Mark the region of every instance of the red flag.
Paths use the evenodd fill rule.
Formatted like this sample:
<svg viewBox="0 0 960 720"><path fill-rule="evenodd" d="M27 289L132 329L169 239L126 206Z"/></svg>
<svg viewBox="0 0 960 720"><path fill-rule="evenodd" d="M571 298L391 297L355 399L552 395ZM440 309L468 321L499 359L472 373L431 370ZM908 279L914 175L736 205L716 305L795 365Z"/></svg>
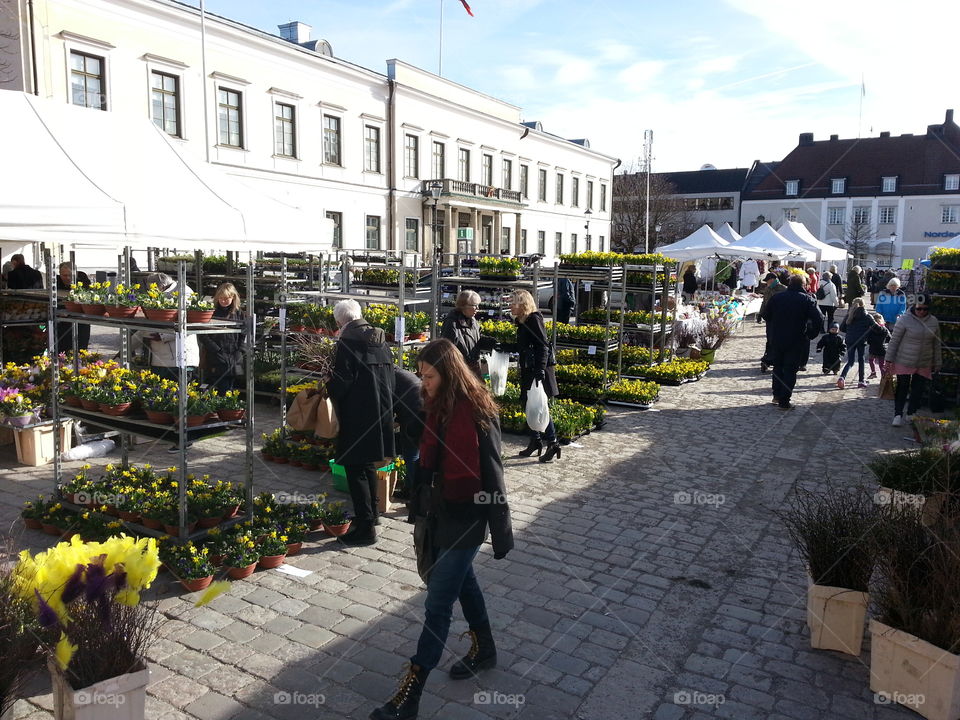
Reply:
<svg viewBox="0 0 960 720"><path fill-rule="evenodd" d="M472 12L470 7L466 1L467 0L460 0L462 4L467 12L471 17L474 17L474 14Z"/></svg>

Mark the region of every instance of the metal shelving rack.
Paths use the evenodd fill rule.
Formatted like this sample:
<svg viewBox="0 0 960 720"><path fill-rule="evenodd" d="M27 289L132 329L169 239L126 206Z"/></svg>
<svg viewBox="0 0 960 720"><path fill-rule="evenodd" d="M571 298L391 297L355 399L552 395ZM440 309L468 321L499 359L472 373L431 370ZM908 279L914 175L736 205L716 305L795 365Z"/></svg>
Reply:
<svg viewBox="0 0 960 720"><path fill-rule="evenodd" d="M558 341L555 323L553 330L553 343L556 348L587 349L594 347L603 353L604 378L610 370L610 353L618 350L622 342L622 332L615 338L611 336L612 320L612 289L615 283L621 279L623 268L619 266L587 266L567 265L561 264L555 265L554 276L554 302L556 302L560 278L566 278L572 282L583 283L588 296L592 299L592 290L605 290L609 293L606 308L606 339L603 343L595 342L574 343ZM589 302L587 310L592 309L592 302ZM576 317L577 325L581 324L580 318ZM595 324L588 322L582 324Z"/></svg>
<svg viewBox="0 0 960 720"><path fill-rule="evenodd" d="M650 365L663 362L668 345L668 336L672 336L672 324L668 322L668 301L671 297L676 298L675 283L671 283L670 276L676 269L676 265L671 263L637 266L624 263L620 289L621 297L619 310L622 314L628 312L627 301L628 293L637 294L650 293L650 313L652 318L656 307L658 292L661 309L659 324L650 323L646 328L637 327L637 332L645 335L649 340L646 346L650 353ZM630 273L645 272L651 274L652 282L648 285L629 285ZM623 360L622 351L618 356L617 374L622 376ZM619 337L622 345L627 324L620 322ZM662 272L665 280L660 284L656 278ZM659 358L655 359L654 354L656 350L660 352Z"/></svg>
<svg viewBox="0 0 960 720"><path fill-rule="evenodd" d="M205 529L187 535L187 447L189 443L231 428L243 427L245 431L245 468L246 514L236 518L234 522L251 519L253 503L253 434L254 420L253 385L253 347L256 319L249 300L253 289L254 261L251 256L247 268L247 316L244 322L212 321L208 323L187 323L186 318L187 295L180 293L178 319L174 322L158 322L140 318L113 318L66 312L57 308L57 290L52 268L56 264L47 259L51 324L54 328L57 321L79 323L117 329L121 335L120 361L129 368L131 359L131 332L138 331L175 333L178 337L179 375L179 403L177 425L171 427L133 418L116 417L63 405L59 401L59 367L55 361L52 365L52 388L51 407L53 422L58 425L63 418L81 419L120 433L122 461L125 466L129 463L130 435L159 438L175 434L178 446L179 540L184 541L206 535ZM248 400L245 419L238 421L209 423L196 427L188 427L186 423L188 373L185 358L184 341L190 335L217 334L244 333L244 350L246 362L245 380ZM54 475L56 486L60 485L62 470L59 433L54 433ZM130 283L130 248L120 258L119 276L126 285ZM179 287L186 286L187 274L185 261L180 261L177 274ZM127 522L138 534L159 536L164 533ZM51 351L55 357L58 352L55 332L51 331ZM68 507L78 510L82 508L64 503Z"/></svg>
<svg viewBox="0 0 960 720"><path fill-rule="evenodd" d="M924 289L924 294L928 296L933 308L932 313L937 317L941 330L942 352L960 356L960 319L954 320L945 320L940 317L942 313L937 311L937 298L950 298L960 305L960 269L937 268L925 268L924 272L948 273L954 276L956 284L954 289ZM960 361L950 366L955 369L951 371L941 370L934 379L931 389L940 393L946 404L953 406L960 404ZM943 330L948 327L956 329L955 340L942 340ZM957 311L950 315L960 318L960 306Z"/></svg>
<svg viewBox="0 0 960 720"><path fill-rule="evenodd" d="M37 327L47 324L48 344L52 342L55 332L55 323L50 322L51 312L47 290L38 290L6 289L0 291L0 367L7 361L3 354L3 340L5 328L22 327ZM43 317L26 320L10 320L7 316L7 305L8 301L19 302L28 302L44 307ZM54 283L57 278L54 274Z"/></svg>

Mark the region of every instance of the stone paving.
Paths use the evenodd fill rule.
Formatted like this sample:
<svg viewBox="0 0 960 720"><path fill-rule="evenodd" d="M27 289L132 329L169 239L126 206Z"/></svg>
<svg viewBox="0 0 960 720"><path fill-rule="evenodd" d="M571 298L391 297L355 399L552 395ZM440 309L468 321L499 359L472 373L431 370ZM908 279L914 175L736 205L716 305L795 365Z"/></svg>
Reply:
<svg viewBox="0 0 960 720"><path fill-rule="evenodd" d="M665 389L653 411L611 410L607 427L564 449L561 460L549 466L515 456L523 438L505 436L506 469L517 547L505 560L494 561L488 544L475 562L499 645L499 667L474 681L450 681L445 670L467 647L458 608L442 664L429 680L419 716L447 720L497 718L602 720L648 718L657 720L734 719L892 718L912 716L908 710L876 703L869 689L869 637L860 658L810 649L805 623L805 576L775 512L795 487L857 482L874 451L908 446L905 428L890 428L891 402L875 399L876 387L838 391L820 372L817 358L800 377L794 410L785 412L770 404L770 376L757 372L763 329L751 321L723 347L711 372L701 382ZM420 632L424 591L415 570L409 530L399 509L383 521L377 546L347 550L333 540L315 541L289 563L313 573L302 579L260 570L203 609L168 576L161 574L156 584L163 621L161 637L152 650L147 716L153 720L264 720L268 718L362 718L390 696ZM13 527L21 546L42 549L50 538L23 528L16 519L21 502L51 487L51 469L17 467L11 448L0 448L0 527ZM330 476L265 463L255 460L257 489L311 493L331 490ZM242 465L237 437L199 442L189 454L196 467L219 477L240 477ZM13 714L19 720L52 718L49 683L40 677ZM173 456L160 447L137 445L131 459L166 466ZM274 428L277 409L258 404L257 432Z"/></svg>

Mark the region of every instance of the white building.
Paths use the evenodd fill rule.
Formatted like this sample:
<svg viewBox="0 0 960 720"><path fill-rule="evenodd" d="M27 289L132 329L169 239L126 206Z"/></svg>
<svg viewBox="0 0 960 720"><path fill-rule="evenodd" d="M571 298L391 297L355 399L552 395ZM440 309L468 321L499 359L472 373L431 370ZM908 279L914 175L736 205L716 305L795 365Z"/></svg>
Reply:
<svg viewBox="0 0 960 720"><path fill-rule="evenodd" d="M544 132L538 123L522 123L521 109L393 59L388 61L386 76L335 57L326 41L309 41L309 27L297 22L281 26L281 38L208 13L202 30L199 9L168 0L13 0L14 16L0 15L0 32L12 33L18 40L1 59L9 68L0 72L0 86L99 110L152 119L187 153L205 160L266 193L297 205L321 205L334 224L333 237L317 237L317 251L333 247L432 251L435 221L448 252L455 249L458 228L473 228L475 251L546 254L608 248L612 177L616 159L591 150L586 140L570 141ZM435 219L431 186L441 192Z"/></svg>

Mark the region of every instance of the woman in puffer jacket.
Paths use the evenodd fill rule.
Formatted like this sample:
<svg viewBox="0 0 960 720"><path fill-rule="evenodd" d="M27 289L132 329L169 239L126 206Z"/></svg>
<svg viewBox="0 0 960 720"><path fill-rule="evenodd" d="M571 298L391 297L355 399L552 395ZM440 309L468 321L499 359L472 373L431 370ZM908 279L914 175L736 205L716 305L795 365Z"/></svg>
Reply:
<svg viewBox="0 0 960 720"><path fill-rule="evenodd" d="M897 377L893 426L901 426L904 419L910 420L922 401L927 381L932 379L932 374L939 371L942 363L938 320L930 314L927 299L921 295L913 306L899 318L893 330L892 338L887 348L885 359L886 372L894 372ZM906 418L902 415L905 405L907 410Z"/></svg>

